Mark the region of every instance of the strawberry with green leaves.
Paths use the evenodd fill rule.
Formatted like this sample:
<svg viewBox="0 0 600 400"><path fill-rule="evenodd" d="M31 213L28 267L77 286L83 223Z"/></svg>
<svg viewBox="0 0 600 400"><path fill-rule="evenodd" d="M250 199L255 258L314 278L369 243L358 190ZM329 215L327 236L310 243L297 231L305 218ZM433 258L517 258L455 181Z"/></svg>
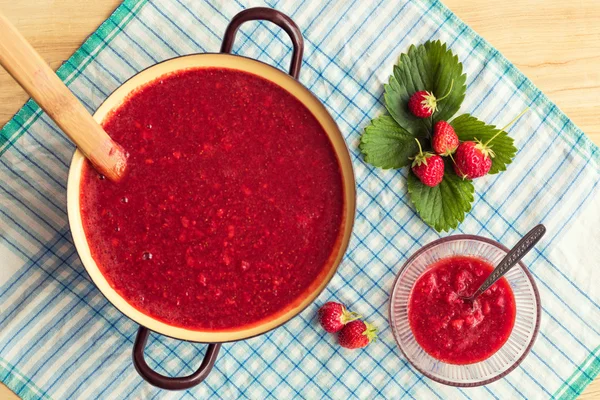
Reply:
<svg viewBox="0 0 600 400"><path fill-rule="evenodd" d="M418 91L413 94L410 98L408 104L409 109L413 115L419 118L428 118L436 111L437 107L437 101L435 97L432 92L426 91Z"/></svg>
<svg viewBox="0 0 600 400"><path fill-rule="evenodd" d="M356 313L348 311L344 305L336 302L327 302L318 310L318 319L320 324L324 330L330 333L334 333L340 331L346 324L361 317Z"/></svg>
<svg viewBox="0 0 600 400"><path fill-rule="evenodd" d="M423 90L415 92L410 98L408 102L408 107L413 115L419 118L430 118L437 109L437 104L441 101L448 97L452 90L453 84L454 83L452 80L449 91L445 95L438 99L435 96L432 92L427 91Z"/></svg>
<svg viewBox="0 0 600 400"><path fill-rule="evenodd" d="M474 179L485 175L490 171L492 164L492 159L494 155L493 151L485 144L478 141L465 141L459 145L454 157L454 169L457 175L465 179Z"/></svg>
<svg viewBox="0 0 600 400"><path fill-rule="evenodd" d="M417 141L419 148L419 154L415 156L412 165L412 170L422 183L430 187L435 187L443 180L444 174L444 160L438 155L433 154L429 152L423 152L419 140L415 139Z"/></svg>
<svg viewBox="0 0 600 400"><path fill-rule="evenodd" d="M474 141L465 141L460 144L454 156L454 169L457 175L465 179L474 179L486 175L490 170L492 166L492 160L495 156L491 143L502 133L525 113L529 110L527 108L504 127L499 130L488 140L484 143L476 138Z"/></svg>
<svg viewBox="0 0 600 400"><path fill-rule="evenodd" d="M507 169L517 151L513 140L504 129L500 130L470 114L457 115L466 96L467 77L459 57L446 43L436 40L410 46L406 52L400 55L384 89L384 101L387 113L376 117L365 128L359 147L367 163L382 169L399 169L407 166L412 169L407 175L407 191L416 211L425 223L440 232L456 228L472 208L475 188L471 178L488 174L495 174ZM415 138L419 139L420 144L427 153L415 146ZM446 96L437 96L447 91ZM456 160L456 165L448 165ZM444 171L445 166L452 169Z"/></svg>
<svg viewBox="0 0 600 400"><path fill-rule="evenodd" d="M448 122L444 121L440 121L435 124L434 128L434 132L432 140L432 147L434 152L442 156L449 156L455 152L459 145L459 139L454 129Z"/></svg>
<svg viewBox="0 0 600 400"><path fill-rule="evenodd" d="M354 349L366 347L371 342L377 338L377 328L370 324L359 320L353 321L345 325L338 335L338 343L343 347L349 349Z"/></svg>

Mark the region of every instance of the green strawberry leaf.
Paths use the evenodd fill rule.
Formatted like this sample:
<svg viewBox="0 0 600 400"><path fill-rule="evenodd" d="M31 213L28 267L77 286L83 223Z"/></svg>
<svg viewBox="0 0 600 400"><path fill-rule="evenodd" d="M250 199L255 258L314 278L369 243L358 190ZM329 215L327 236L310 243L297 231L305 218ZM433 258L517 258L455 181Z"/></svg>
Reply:
<svg viewBox="0 0 600 400"><path fill-rule="evenodd" d="M444 178L440 184L433 188L425 185L411 171L408 175L408 190L412 202L423 221L439 232L456 228L460 222L464 221L465 214L470 211L473 200L474 187L470 180L464 180L457 176L447 163Z"/></svg>
<svg viewBox="0 0 600 400"><path fill-rule="evenodd" d="M478 140L486 144L494 135L499 134L489 144L496 156L492 158L492 165L489 174L495 174L506 170L508 164L512 162L517 150L512 139L505 131L501 131L492 125L488 125L484 122L468 114L464 114L457 117L450 122L454 129L460 141L471 141Z"/></svg>
<svg viewBox="0 0 600 400"><path fill-rule="evenodd" d="M366 127L360 143L359 147L365 157L365 161L377 167L385 169L396 168L400 168L411 163L409 158L418 153L418 146L413 135L397 124L393 118L387 115L383 115L375 119Z"/></svg>
<svg viewBox="0 0 600 400"><path fill-rule="evenodd" d="M466 74L463 74L463 67L456 56L440 41L429 41L424 44L417 46L411 46L406 54L401 54L388 83L385 87L385 100L386 108L399 125L416 136L422 136L431 132L434 124L441 120L449 120L459 109L466 94ZM408 102L413 93L422 90L426 90L433 93L438 98L449 95L438 103L438 108L431 118L421 119L414 116L408 109Z"/></svg>

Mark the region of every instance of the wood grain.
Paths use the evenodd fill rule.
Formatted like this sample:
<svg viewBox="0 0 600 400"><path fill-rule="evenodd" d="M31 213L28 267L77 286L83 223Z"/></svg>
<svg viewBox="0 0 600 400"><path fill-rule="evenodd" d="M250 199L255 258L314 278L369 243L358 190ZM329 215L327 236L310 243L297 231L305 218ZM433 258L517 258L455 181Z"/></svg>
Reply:
<svg viewBox="0 0 600 400"><path fill-rule="evenodd" d="M519 1L493 0L444 0L445 4L476 31L484 37L518 67L560 107L595 143L600 144L600 0L523 0ZM0 9L20 30L49 63L55 69L75 51L86 37L103 21L118 4L118 0L88 1L82 6L81 0L0 0ZM4 125L26 100L27 96L2 69L0 73L0 126ZM600 399L600 378L598 378L580 395L580 400ZM0 383L0 400L16 400L16 396Z"/></svg>
<svg viewBox="0 0 600 400"><path fill-rule="evenodd" d="M37 103L45 112L71 140L91 163L99 173L114 181L120 180L125 173L127 160L126 154L120 145L114 142L111 138L67 87L39 54L6 17L0 13L0 64Z"/></svg>

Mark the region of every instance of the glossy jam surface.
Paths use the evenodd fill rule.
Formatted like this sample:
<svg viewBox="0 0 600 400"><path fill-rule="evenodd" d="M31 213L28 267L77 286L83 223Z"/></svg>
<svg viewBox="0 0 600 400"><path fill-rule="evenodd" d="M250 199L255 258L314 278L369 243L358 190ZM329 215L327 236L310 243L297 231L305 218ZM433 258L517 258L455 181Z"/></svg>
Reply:
<svg viewBox="0 0 600 400"><path fill-rule="evenodd" d="M341 171L333 148L324 130L307 108L288 92L263 78L237 70L206 68L175 73L152 82L138 91L106 119L105 130L130 153L128 171L123 181L116 184L102 178L88 164L84 167L80 197L84 229L93 257L110 284L132 305L143 312L172 325L193 329L229 329L253 324L284 309L299 299L323 270L338 240L344 205Z"/></svg>
<svg viewBox="0 0 600 400"><path fill-rule="evenodd" d="M463 256L455 256L441 260L429 267L417 280L410 295L408 313L410 326L419 345L431 356L444 362L454 364L469 364L481 361L490 357L506 342L513 328L516 314L515 300L508 282L503 277L476 299L473 305L462 300L459 296L468 296L474 292L493 270L491 265L478 258Z"/></svg>

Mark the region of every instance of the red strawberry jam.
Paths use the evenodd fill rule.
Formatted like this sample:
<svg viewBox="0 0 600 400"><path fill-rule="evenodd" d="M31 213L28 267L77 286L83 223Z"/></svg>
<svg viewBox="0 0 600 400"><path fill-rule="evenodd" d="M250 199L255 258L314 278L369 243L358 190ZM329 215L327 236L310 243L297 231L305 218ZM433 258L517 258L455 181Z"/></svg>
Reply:
<svg viewBox="0 0 600 400"><path fill-rule="evenodd" d="M131 304L143 312L172 325L193 329L228 329L253 324L284 309L298 299L323 270L340 233L344 202L340 167L334 150L323 128L307 108L284 89L258 76L232 69L204 68L174 73L150 83L136 92L104 121L105 130L130 153L126 177L117 184L101 177L88 164L84 168L81 193L83 224L93 257L112 287Z"/></svg>
<svg viewBox="0 0 600 400"><path fill-rule="evenodd" d="M459 296L468 296L474 292L493 270L492 265L478 258L463 256L456 256L443 259L432 265L419 277L411 292L408 309L409 322L414 335L420 346L433 357L447 363L456 364L471 364L487 359L503 346L510 335L515 321L516 309L513 293L506 279L502 278L476 299L473 305L460 299Z"/></svg>

